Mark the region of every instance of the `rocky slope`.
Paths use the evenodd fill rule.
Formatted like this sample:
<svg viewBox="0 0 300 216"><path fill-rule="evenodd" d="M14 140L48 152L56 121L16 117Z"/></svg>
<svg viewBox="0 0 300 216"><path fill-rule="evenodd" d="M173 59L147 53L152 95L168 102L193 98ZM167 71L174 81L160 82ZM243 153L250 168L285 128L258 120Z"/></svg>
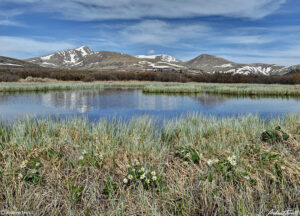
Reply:
<svg viewBox="0 0 300 216"><path fill-rule="evenodd" d="M211 55L205 54L204 54L184 63L185 66L191 69L197 70L201 70L205 72L211 73L220 72L226 73L243 74L256 74L271 75L284 74L284 72L280 70L284 68L285 67L272 64L263 64L259 63L249 64L243 64L235 63L219 57Z"/></svg>
<svg viewBox="0 0 300 216"><path fill-rule="evenodd" d="M75 67L80 64L81 64L84 58L84 57L92 55L94 53L91 49L86 46L83 46L76 49L67 50L58 52L44 56L25 60L33 63L38 64L41 66L46 67L57 68L61 67L66 68L71 67Z"/></svg>
<svg viewBox="0 0 300 216"><path fill-rule="evenodd" d="M104 51L94 52L88 46L83 46L78 48L63 51L40 57L28 59L26 61L37 64L44 67L57 68L85 69L89 69L93 70L98 69L121 70L130 70L143 71L157 69L178 69L183 67L172 63L179 62L180 61L171 56L166 55L146 56L140 56L136 57L131 55L114 52Z"/></svg>

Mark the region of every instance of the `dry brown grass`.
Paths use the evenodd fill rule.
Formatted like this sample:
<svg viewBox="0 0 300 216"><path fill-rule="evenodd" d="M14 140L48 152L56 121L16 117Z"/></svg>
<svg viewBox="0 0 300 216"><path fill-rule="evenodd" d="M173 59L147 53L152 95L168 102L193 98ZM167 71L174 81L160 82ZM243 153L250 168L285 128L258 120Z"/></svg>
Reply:
<svg viewBox="0 0 300 216"><path fill-rule="evenodd" d="M252 116L219 120L195 116L191 116L176 122L165 123L160 130L148 118L140 118L133 120L127 125L120 122L100 122L95 124L82 120L65 121L39 120L38 123L32 119L16 122L11 125L4 124L0 125L0 164L0 203L1 209L12 211L30 211L37 215L266 215L272 208L279 211L300 208L300 157L297 152L300 148L298 123L300 116L288 116L283 119L275 119L264 121ZM127 165L131 165L134 159L138 159L143 166L156 170L162 177L163 186L147 190L140 184L123 185L123 180L127 175ZM31 161L37 157L42 166L40 175L43 181L33 184L17 177L22 170L19 165L25 160ZM208 166L207 161L216 158L222 160L236 154L237 165L233 169L236 174L247 173L250 181L240 176L226 177L228 173L218 170L219 164ZM292 136L286 141L271 143L260 142L260 132L278 125ZM175 154L175 149L187 145L202 155L197 163L186 162ZM102 193L110 178L116 185L109 196ZM82 188L77 200L72 199L72 187ZM85 149L88 152L84 164L79 159ZM103 154L103 159L99 158L98 154ZM210 172L214 177L209 178Z"/></svg>

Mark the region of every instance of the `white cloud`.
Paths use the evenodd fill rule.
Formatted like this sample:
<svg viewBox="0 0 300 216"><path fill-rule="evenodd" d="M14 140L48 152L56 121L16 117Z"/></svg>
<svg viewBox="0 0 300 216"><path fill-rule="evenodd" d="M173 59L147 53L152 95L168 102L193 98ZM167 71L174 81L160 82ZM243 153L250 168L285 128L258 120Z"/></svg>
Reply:
<svg viewBox="0 0 300 216"><path fill-rule="evenodd" d="M121 36L122 36L123 40L133 43L147 44L156 45L166 46L177 42L183 39L186 40L199 37L204 35L211 31L211 28L203 24L181 24L169 23L157 20L146 20L133 25L127 26L119 32Z"/></svg>
<svg viewBox="0 0 300 216"><path fill-rule="evenodd" d="M155 54L155 50L150 50L146 53L149 55L151 55Z"/></svg>
<svg viewBox="0 0 300 216"><path fill-rule="evenodd" d="M206 16L217 16L238 17L256 19L261 18L273 13L280 8L280 6L288 0L205 0L139 0L63 0L65 1L57 0L25 0L2 0L2 2L16 2L23 5L30 4L31 10L40 11L50 11L59 13L66 19L70 19L83 21L92 20L115 19L136 19L153 17L160 18L180 18ZM27 9L30 11L29 6Z"/></svg>
<svg viewBox="0 0 300 216"><path fill-rule="evenodd" d="M218 40L219 43L220 42L228 44L263 44L272 42L276 39L275 38L269 37L262 35L236 35L232 36L228 36L222 37L218 36L217 38L211 38L209 39Z"/></svg>
<svg viewBox="0 0 300 216"><path fill-rule="evenodd" d="M216 44L223 45L261 45L273 42L283 38L282 36L262 33L258 32L254 34L255 31L246 31L242 29L239 31L227 29L222 29L222 34L218 28L211 27L204 23L169 22L157 20L146 20L133 24L124 26L119 29L109 29L113 32L118 32L117 36L111 35L107 36L110 40L114 40L125 43L138 44L158 45L167 47L178 46L186 48L194 48L195 44L192 42L199 44L206 44L208 43L212 45ZM106 33L102 32L103 36Z"/></svg>
<svg viewBox="0 0 300 216"><path fill-rule="evenodd" d="M0 20L0 27L1 25L4 26L16 26L23 27L26 26L18 22L9 20Z"/></svg>
<svg viewBox="0 0 300 216"><path fill-rule="evenodd" d="M4 36L0 36L0 55L5 56L16 58L26 58L43 55L53 52L66 49L73 48L75 47L75 45L65 42L40 41L27 38L16 37Z"/></svg>

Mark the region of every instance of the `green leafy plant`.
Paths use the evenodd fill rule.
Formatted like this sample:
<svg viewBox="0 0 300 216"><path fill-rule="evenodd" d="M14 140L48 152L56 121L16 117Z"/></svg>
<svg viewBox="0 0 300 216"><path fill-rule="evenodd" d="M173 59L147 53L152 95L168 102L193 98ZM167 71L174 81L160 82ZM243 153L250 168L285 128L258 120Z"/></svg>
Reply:
<svg viewBox="0 0 300 216"><path fill-rule="evenodd" d="M133 166L128 165L127 168L127 174L125 178L123 179L123 183L126 185L136 185L139 183L141 183L145 189L156 188L162 188L164 184L162 181L162 175L156 173L158 172L155 171L150 169L148 170L144 167L146 166L141 166L139 161L135 160Z"/></svg>
<svg viewBox="0 0 300 216"><path fill-rule="evenodd" d="M260 163L264 165L270 163L270 162L275 160L275 159L279 157L279 155L274 153L269 152L267 153L262 153L260 156Z"/></svg>
<svg viewBox="0 0 300 216"><path fill-rule="evenodd" d="M48 158L62 158L62 153L55 150L51 148L49 149L48 149L42 154Z"/></svg>
<svg viewBox="0 0 300 216"><path fill-rule="evenodd" d="M105 182L105 187L102 191L102 194L107 195L109 197L110 197L115 193L117 186L117 184L113 182L113 180L109 177L108 176L106 183Z"/></svg>
<svg viewBox="0 0 300 216"><path fill-rule="evenodd" d="M89 152L85 150L84 149L78 159L78 165L80 166L89 165L87 166L92 166L98 168L104 167L103 166L104 162L103 158L104 159L103 155L101 153L99 154L95 152Z"/></svg>
<svg viewBox="0 0 300 216"><path fill-rule="evenodd" d="M274 142L280 140L278 136L277 135L275 130L268 129L262 133L261 136L261 140L265 142Z"/></svg>
<svg viewBox="0 0 300 216"><path fill-rule="evenodd" d="M41 183L42 181L41 170L42 172L42 165L38 157L36 157L29 161L25 160L21 163L20 167L20 171L18 175L18 179L21 180L23 180L28 183L33 184Z"/></svg>
<svg viewBox="0 0 300 216"><path fill-rule="evenodd" d="M70 193L70 198L71 202L75 203L80 201L82 197L82 195L83 187L78 187L73 185L71 188Z"/></svg>
<svg viewBox="0 0 300 216"><path fill-rule="evenodd" d="M289 135L286 132L282 131L280 126L277 126L275 129L275 130L268 129L261 134L261 140L265 142L279 142L284 140L285 141L289 139Z"/></svg>
<svg viewBox="0 0 300 216"><path fill-rule="evenodd" d="M218 175L226 181L231 181L236 183L248 181L251 183L251 179L248 174L247 172L242 172L237 169L237 165L236 158L234 155L226 158L222 157L212 160L211 159L207 161L207 163L210 168L207 174L205 174L202 178L203 180L207 179L211 183L217 174Z"/></svg>
<svg viewBox="0 0 300 216"><path fill-rule="evenodd" d="M177 147L175 154L175 156L179 157L180 158L181 158L186 161L195 163L199 162L200 156L202 156L201 154L197 154L199 153L194 149L191 147L183 146L178 148Z"/></svg>
<svg viewBox="0 0 300 216"><path fill-rule="evenodd" d="M253 155L257 155L261 150L260 146L259 145L255 145L251 144L250 145L246 145L244 149L245 154L249 156Z"/></svg>

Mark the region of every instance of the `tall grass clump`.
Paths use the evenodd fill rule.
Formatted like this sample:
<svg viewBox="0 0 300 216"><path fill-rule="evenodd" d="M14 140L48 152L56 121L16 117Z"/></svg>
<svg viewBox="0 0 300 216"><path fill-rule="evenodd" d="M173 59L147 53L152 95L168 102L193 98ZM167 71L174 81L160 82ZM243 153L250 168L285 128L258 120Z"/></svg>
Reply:
<svg viewBox="0 0 300 216"><path fill-rule="evenodd" d="M30 92L39 91L64 90L91 89L98 89L107 87L124 88L140 88L144 87L147 82L143 83L135 82L110 82L94 83L72 82L53 82L51 83L5 83L0 84L0 92L27 92L32 91Z"/></svg>
<svg viewBox="0 0 300 216"><path fill-rule="evenodd" d="M296 85L281 85L275 84L271 85L257 84L210 84L202 83L200 84L177 84L165 86L163 85L148 85L144 87L143 92L148 93L213 93L218 94L239 95L249 95L282 96L300 96L300 87Z"/></svg>
<svg viewBox="0 0 300 216"><path fill-rule="evenodd" d="M128 122L117 120L110 121L102 120L94 124L84 119L62 120L25 118L14 122L0 124L0 206L3 211L25 211L37 215L266 215L273 209L280 212L291 209L296 212L300 206L300 115L293 115L267 120L260 119L256 116L249 116L234 118L228 117L220 119L191 115L186 117L167 121L160 125L146 117L135 118ZM275 128L276 139L263 139L261 135ZM279 134L287 134L283 140ZM274 133L267 133L268 137Z"/></svg>

